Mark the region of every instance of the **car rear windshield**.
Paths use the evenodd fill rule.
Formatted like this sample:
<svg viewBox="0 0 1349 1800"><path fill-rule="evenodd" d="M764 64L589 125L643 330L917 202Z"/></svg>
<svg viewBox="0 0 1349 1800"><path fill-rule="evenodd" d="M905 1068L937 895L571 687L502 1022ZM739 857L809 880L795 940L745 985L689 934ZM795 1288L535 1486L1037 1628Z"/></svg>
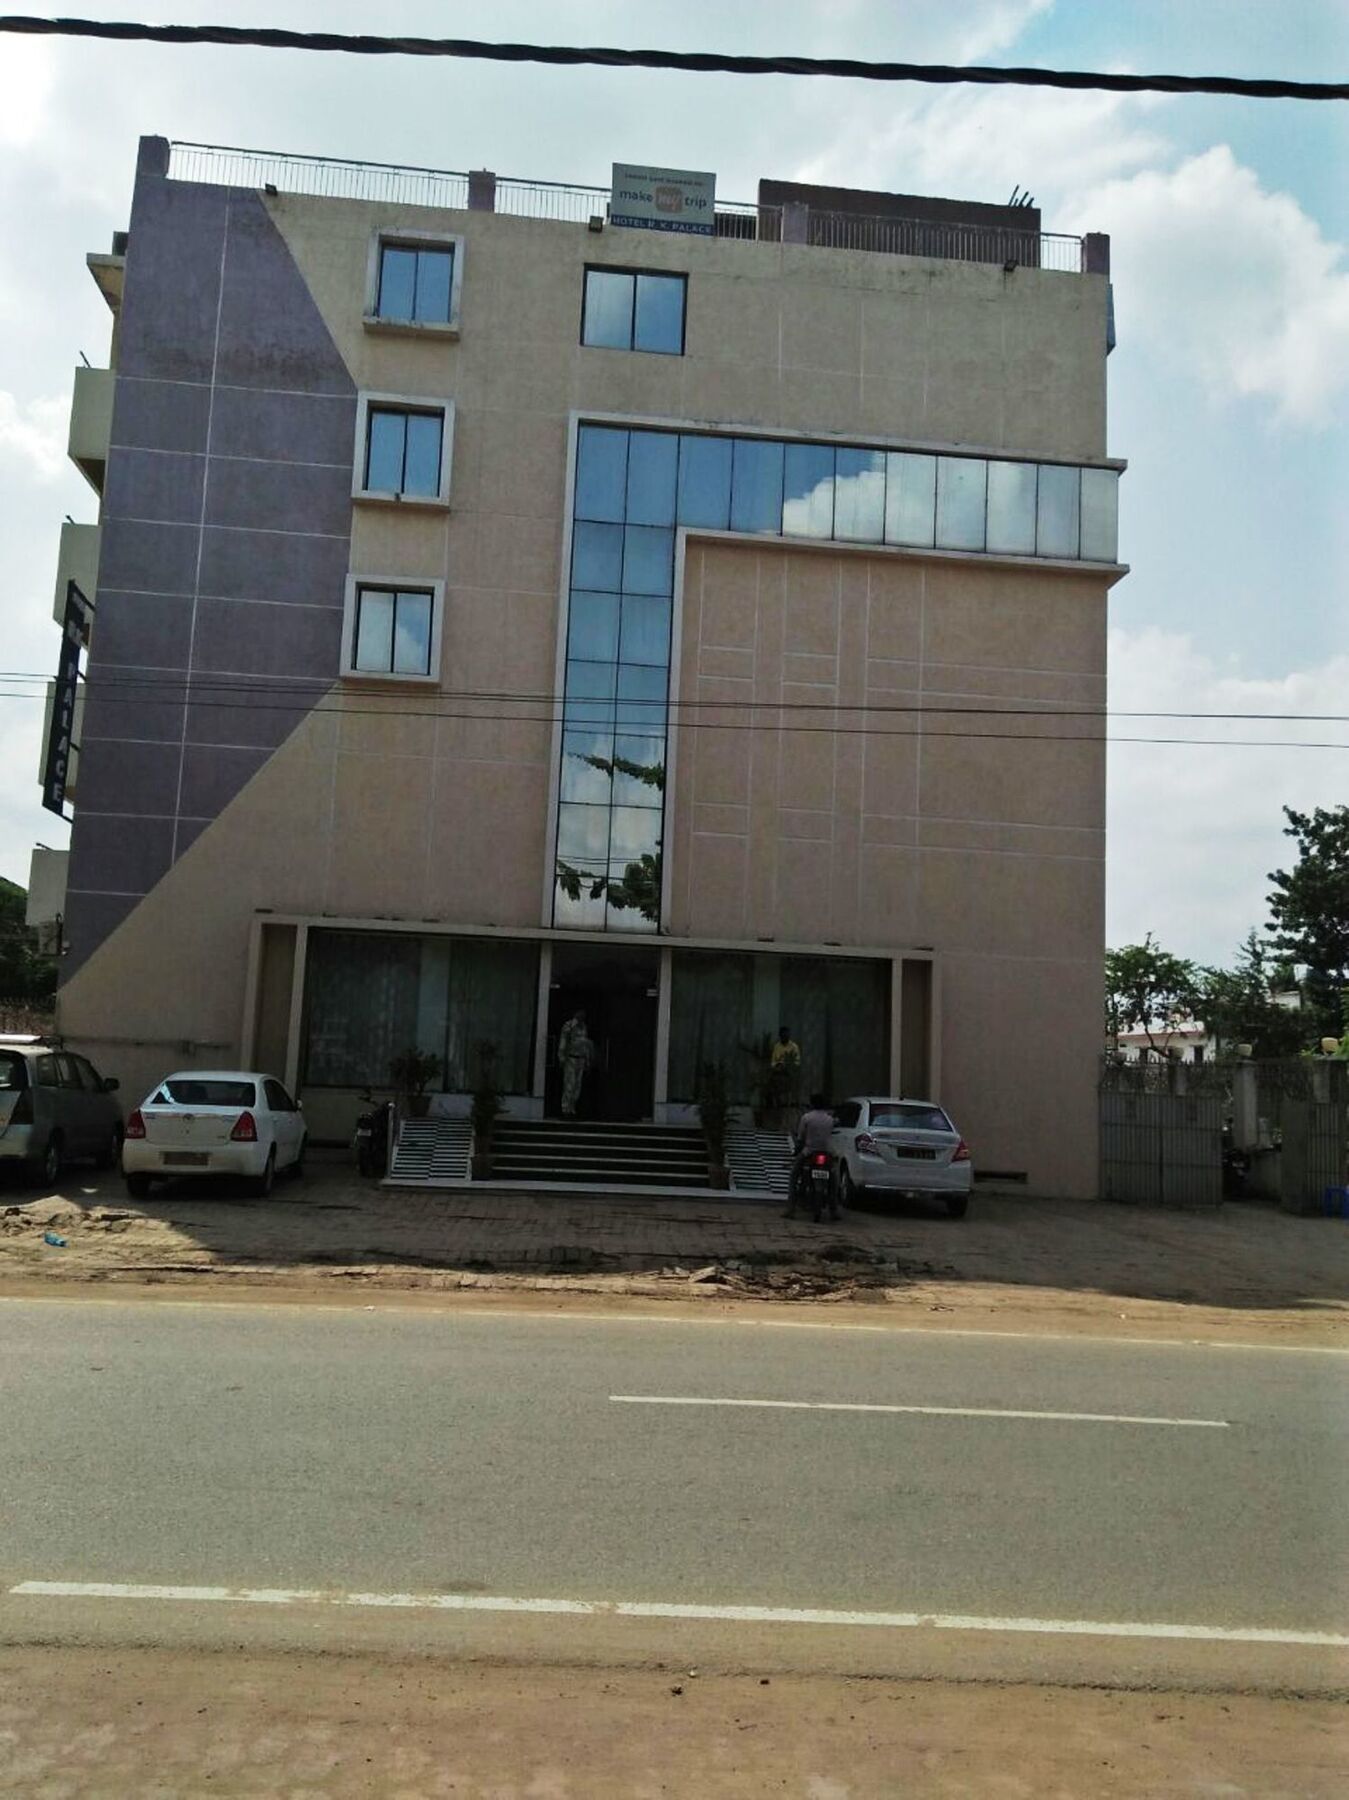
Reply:
<svg viewBox="0 0 1349 1800"><path fill-rule="evenodd" d="M0 1050L0 1092L27 1089L28 1083L26 1062L22 1055L12 1051Z"/></svg>
<svg viewBox="0 0 1349 1800"><path fill-rule="evenodd" d="M911 1130L937 1131L951 1133L954 1129L942 1108L921 1104L900 1104L887 1106L873 1106L871 1113L872 1127Z"/></svg>
<svg viewBox="0 0 1349 1800"><path fill-rule="evenodd" d="M163 1084L155 1099L160 1103L168 1102L175 1105L217 1107L250 1106L256 1104L256 1088L253 1082L238 1080L177 1079Z"/></svg>

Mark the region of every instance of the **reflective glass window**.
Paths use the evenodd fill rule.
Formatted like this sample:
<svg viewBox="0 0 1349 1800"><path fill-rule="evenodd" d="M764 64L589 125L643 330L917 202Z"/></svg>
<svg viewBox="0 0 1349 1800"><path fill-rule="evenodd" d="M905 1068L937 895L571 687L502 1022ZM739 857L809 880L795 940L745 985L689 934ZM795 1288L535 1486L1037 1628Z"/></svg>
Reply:
<svg viewBox="0 0 1349 1800"><path fill-rule="evenodd" d="M936 458L930 455L900 452L886 454L885 539L887 543L930 548L935 540L936 490Z"/></svg>
<svg viewBox="0 0 1349 1800"><path fill-rule="evenodd" d="M578 438L574 509L576 518L597 521L621 522L624 518L629 435L627 431L591 426L580 428Z"/></svg>
<svg viewBox="0 0 1349 1800"><path fill-rule="evenodd" d="M728 529L730 520L732 445L731 439L689 434L681 437L678 484L678 520L680 524L715 529Z"/></svg>
<svg viewBox="0 0 1349 1800"><path fill-rule="evenodd" d="M391 410L371 408L368 417L367 450L364 486L370 492L392 493L401 491L405 442L405 414Z"/></svg>
<svg viewBox="0 0 1349 1800"><path fill-rule="evenodd" d="M631 525L672 527L675 521L677 471L679 440L674 434L651 431L632 432L627 472L627 522Z"/></svg>
<svg viewBox="0 0 1349 1800"><path fill-rule="evenodd" d="M564 719L567 726L613 730L616 669L615 664L569 660L567 665Z"/></svg>
<svg viewBox="0 0 1349 1800"><path fill-rule="evenodd" d="M380 255L380 269L376 312L382 319L411 320L414 316L417 263L416 251L391 245L382 245Z"/></svg>
<svg viewBox="0 0 1349 1800"><path fill-rule="evenodd" d="M782 519L783 473L783 444L757 439L737 439L734 443L732 484L731 529L746 532L780 532Z"/></svg>
<svg viewBox="0 0 1349 1800"><path fill-rule="evenodd" d="M450 321L454 255L453 246L422 246L381 244L376 312L381 319L425 323L445 323Z"/></svg>
<svg viewBox="0 0 1349 1800"><path fill-rule="evenodd" d="M624 534L621 525L579 521L574 525L572 578L574 586L599 591L619 591L622 586L623 542Z"/></svg>
<svg viewBox="0 0 1349 1800"><path fill-rule="evenodd" d="M439 495L444 418L442 414L371 406L368 413L364 488L371 493L397 493L433 498Z"/></svg>
<svg viewBox="0 0 1349 1800"><path fill-rule="evenodd" d="M582 343L589 347L632 348L633 311L636 280L631 273L588 268L585 274Z"/></svg>
<svg viewBox="0 0 1349 1800"><path fill-rule="evenodd" d="M402 493L433 498L440 490L443 416L439 414L409 413L406 417L406 447Z"/></svg>
<svg viewBox="0 0 1349 1800"><path fill-rule="evenodd" d="M613 798L615 803L659 809L663 804L666 746L663 738L627 734L616 736L614 749Z"/></svg>
<svg viewBox="0 0 1349 1800"><path fill-rule="evenodd" d="M648 808L617 805L612 808L609 854L611 864L622 865L658 851L661 820L658 812Z"/></svg>
<svg viewBox="0 0 1349 1800"><path fill-rule="evenodd" d="M560 803L557 848L559 857L584 869L601 872L608 858L610 807L569 802Z"/></svg>
<svg viewBox="0 0 1349 1800"><path fill-rule="evenodd" d="M1081 558L1093 561L1116 562L1118 554L1118 474L1116 470L1083 468L1081 472L1080 504Z"/></svg>
<svg viewBox="0 0 1349 1800"><path fill-rule="evenodd" d="M614 741L609 732L568 728L563 735L563 755L561 781L561 800L608 806L611 798Z"/></svg>
<svg viewBox="0 0 1349 1800"><path fill-rule="evenodd" d="M427 590L393 590L362 586L357 590L355 622L352 641L352 669L359 672L424 676L431 673L433 597Z"/></svg>
<svg viewBox="0 0 1349 1800"><path fill-rule="evenodd" d="M986 547L989 552L1034 555L1036 531L1036 464L991 460L988 465L987 528Z"/></svg>
<svg viewBox="0 0 1349 1800"><path fill-rule="evenodd" d="M622 605L621 658L625 663L666 666L669 660L671 605L667 598L624 594Z"/></svg>
<svg viewBox="0 0 1349 1800"><path fill-rule="evenodd" d="M554 921L557 926L580 930L602 930L606 920L606 904L603 890L597 895L592 893L590 885L559 870L554 899Z"/></svg>
<svg viewBox="0 0 1349 1800"><path fill-rule="evenodd" d="M632 348L637 350L681 355L684 347L686 279L679 275L637 274L636 282L635 318Z"/></svg>
<svg viewBox="0 0 1349 1800"><path fill-rule="evenodd" d="M570 601L568 629L568 656L574 659L598 662L617 661L618 650L619 600L616 594L573 589Z"/></svg>
<svg viewBox="0 0 1349 1800"><path fill-rule="evenodd" d="M1080 472L1076 467L1043 464L1039 466L1036 547L1038 555L1077 559L1079 553L1079 518Z"/></svg>
<svg viewBox="0 0 1349 1800"><path fill-rule="evenodd" d="M782 512L782 532L788 535L827 539L833 535L835 453L832 446L809 444L789 444L785 446L784 469L784 496Z"/></svg>
<svg viewBox="0 0 1349 1800"><path fill-rule="evenodd" d="M673 585L673 531L669 529L628 525L624 531L623 589L628 592L670 596Z"/></svg>
<svg viewBox="0 0 1349 1800"><path fill-rule="evenodd" d="M622 664L618 670L617 729L619 733L650 735L664 732L669 676L666 667L645 666Z"/></svg>
<svg viewBox="0 0 1349 1800"><path fill-rule="evenodd" d="M980 459L939 457L938 461L936 545L943 548L983 550L985 541L985 506L986 464Z"/></svg>
<svg viewBox="0 0 1349 1800"><path fill-rule="evenodd" d="M391 591L372 589L359 589L357 596L356 628L353 637L353 669L374 672L389 672L392 667L394 596Z"/></svg>
<svg viewBox="0 0 1349 1800"><path fill-rule="evenodd" d="M844 541L879 543L884 539L885 488L885 454L879 451L860 449L842 448L837 451L834 490L834 537Z"/></svg>
<svg viewBox="0 0 1349 1800"><path fill-rule="evenodd" d="M425 675L430 674L432 612L432 595L425 591L400 591L396 597L393 657L393 673Z"/></svg>

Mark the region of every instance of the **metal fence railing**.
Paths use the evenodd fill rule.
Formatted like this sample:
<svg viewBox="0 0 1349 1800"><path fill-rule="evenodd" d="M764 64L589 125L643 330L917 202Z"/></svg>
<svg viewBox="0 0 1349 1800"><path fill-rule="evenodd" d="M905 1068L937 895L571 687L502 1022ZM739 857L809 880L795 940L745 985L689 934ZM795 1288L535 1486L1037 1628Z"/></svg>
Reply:
<svg viewBox="0 0 1349 1800"><path fill-rule="evenodd" d="M743 203L717 203L716 236L764 242L798 241L821 248L864 251L1077 272L1083 268L1083 241L1076 236L816 209L787 209ZM468 173L183 142L172 143L169 170L171 179L280 192L456 210L469 206ZM598 187L499 177L495 181L495 211L512 216L577 223L608 214L609 191Z"/></svg>

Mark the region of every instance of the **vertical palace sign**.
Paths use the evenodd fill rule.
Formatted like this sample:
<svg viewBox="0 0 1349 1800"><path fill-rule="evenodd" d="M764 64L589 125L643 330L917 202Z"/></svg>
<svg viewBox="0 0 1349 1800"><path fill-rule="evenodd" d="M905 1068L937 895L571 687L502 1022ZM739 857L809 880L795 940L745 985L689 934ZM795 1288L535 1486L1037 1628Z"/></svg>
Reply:
<svg viewBox="0 0 1349 1800"><path fill-rule="evenodd" d="M54 683L43 775L43 807L64 817L64 805L74 739L74 729L81 653L88 647L92 608L73 579L67 585L58 669Z"/></svg>
<svg viewBox="0 0 1349 1800"><path fill-rule="evenodd" d="M653 168L615 163L612 172L610 219L611 225L710 235L715 233L715 173Z"/></svg>

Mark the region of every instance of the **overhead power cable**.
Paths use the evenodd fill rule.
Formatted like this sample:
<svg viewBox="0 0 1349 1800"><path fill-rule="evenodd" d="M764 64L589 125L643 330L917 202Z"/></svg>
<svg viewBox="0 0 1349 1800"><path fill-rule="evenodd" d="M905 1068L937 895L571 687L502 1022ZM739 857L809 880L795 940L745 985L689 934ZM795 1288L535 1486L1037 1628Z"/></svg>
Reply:
<svg viewBox="0 0 1349 1800"><path fill-rule="evenodd" d="M430 707L352 705L349 693L328 691L320 699L227 699L203 697L186 688L178 699L99 692L99 702L141 708L149 704L188 705L215 712L297 712L332 716L529 725L551 729L559 725L579 734L649 739L664 736L666 701L644 699L551 701L547 712L459 712ZM911 729L889 729L873 725L810 724L778 719L671 719L675 732L776 732L784 734L871 738L875 740L955 738L973 742L1130 744L1231 748L1282 748L1349 751L1349 742L1110 735L1105 732L1022 732L923 728L920 708ZM45 694L0 690L0 699L45 701ZM602 708L629 715L627 720L587 718L579 715ZM747 709L732 701L703 703L739 715ZM220 745L216 748L255 748L270 756L276 746ZM845 713L860 710L840 703L829 710ZM138 741L120 736L86 741ZM771 712L792 710L766 702ZM1048 716L1033 710L1023 716L1034 718ZM1019 716L1011 709L1001 717ZM940 709L959 715L962 709Z"/></svg>
<svg viewBox="0 0 1349 1800"><path fill-rule="evenodd" d="M871 702L834 699L813 701L684 699L676 697L648 701L624 699L622 704L667 707L674 713L733 709L737 713L840 713L887 716L933 716L1042 718L1121 720L1126 719L1198 722L1349 724L1349 714L1108 708L1097 706L1036 705L1025 703L986 705L948 703L928 695L914 703ZM98 668L92 678L100 699L140 703L189 697L197 704L225 704L209 696L271 697L281 709L304 707L333 693L333 683L326 678L294 679L176 671L143 670L133 673ZM473 704L560 705L563 697L546 691L465 690L439 687L433 699ZM41 671L0 670L0 682L35 684L44 690L54 677ZM0 697L31 698L32 694L11 690ZM424 708L415 716L435 716Z"/></svg>
<svg viewBox="0 0 1349 1800"><path fill-rule="evenodd" d="M0 17L0 31L130 42L270 48L377 56L406 56L562 66L591 66L724 74L827 77L892 83L965 84L1180 94L1208 94L1267 99L1340 100L1349 98L1349 84L1219 76L1144 75L1021 67L971 66L795 56L748 56L717 53L487 42L468 39L294 31L274 28L203 25L170 25L8 15Z"/></svg>

